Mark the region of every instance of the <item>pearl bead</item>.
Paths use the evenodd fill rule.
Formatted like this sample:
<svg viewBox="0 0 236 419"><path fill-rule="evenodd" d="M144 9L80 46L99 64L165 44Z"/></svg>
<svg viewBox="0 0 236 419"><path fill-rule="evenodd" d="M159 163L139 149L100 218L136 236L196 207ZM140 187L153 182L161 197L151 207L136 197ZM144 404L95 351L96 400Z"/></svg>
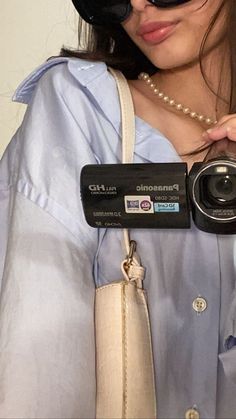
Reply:
<svg viewBox="0 0 236 419"><path fill-rule="evenodd" d="M172 98L169 102L170 105L173 106L175 105L175 102Z"/></svg>
<svg viewBox="0 0 236 419"><path fill-rule="evenodd" d="M163 92L159 92L158 96L159 98L163 98L164 97L164 93Z"/></svg>
<svg viewBox="0 0 236 419"><path fill-rule="evenodd" d="M153 90L154 94L158 94L159 93L159 89L157 88L156 88Z"/></svg>
<svg viewBox="0 0 236 419"><path fill-rule="evenodd" d="M187 107L183 109L183 113L185 114L189 114L190 113L190 109Z"/></svg>
<svg viewBox="0 0 236 419"><path fill-rule="evenodd" d="M197 113L195 112L191 112L190 115L190 117L194 119L195 118L197 117Z"/></svg>
<svg viewBox="0 0 236 419"><path fill-rule="evenodd" d="M198 119L200 122L204 121L204 115L198 115Z"/></svg>
<svg viewBox="0 0 236 419"><path fill-rule="evenodd" d="M154 83L151 83L150 86L152 89L156 86L155 85Z"/></svg>
<svg viewBox="0 0 236 419"><path fill-rule="evenodd" d="M146 83L149 84L153 83L152 82L152 81L149 77L147 80L146 78Z"/></svg>
<svg viewBox="0 0 236 419"><path fill-rule="evenodd" d="M181 105L180 103L176 105L176 109L178 110L182 110L183 108L182 103Z"/></svg>
<svg viewBox="0 0 236 419"><path fill-rule="evenodd" d="M170 102L169 101L169 97L168 96L164 96L163 101L166 103Z"/></svg>
<svg viewBox="0 0 236 419"><path fill-rule="evenodd" d="M205 121L207 125L210 125L214 122L210 119L212 118L206 118Z"/></svg>

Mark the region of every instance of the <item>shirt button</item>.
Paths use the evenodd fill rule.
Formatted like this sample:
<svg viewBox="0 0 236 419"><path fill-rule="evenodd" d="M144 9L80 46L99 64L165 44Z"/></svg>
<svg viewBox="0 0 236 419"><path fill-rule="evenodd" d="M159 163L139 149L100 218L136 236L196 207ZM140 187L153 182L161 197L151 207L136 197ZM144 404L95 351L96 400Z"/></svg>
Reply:
<svg viewBox="0 0 236 419"><path fill-rule="evenodd" d="M200 419L200 417L199 413L196 409L192 408L193 409L188 409L185 414L185 419Z"/></svg>
<svg viewBox="0 0 236 419"><path fill-rule="evenodd" d="M201 313L205 311L207 307L207 301L202 297L198 297L195 299L194 300L192 304L193 309L198 313Z"/></svg>

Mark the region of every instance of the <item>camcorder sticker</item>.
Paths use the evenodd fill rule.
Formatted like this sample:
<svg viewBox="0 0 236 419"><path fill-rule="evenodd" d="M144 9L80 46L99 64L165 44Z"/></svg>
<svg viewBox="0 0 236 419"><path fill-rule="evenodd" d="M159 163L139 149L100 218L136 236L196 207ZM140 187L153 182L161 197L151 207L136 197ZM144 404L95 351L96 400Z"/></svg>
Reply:
<svg viewBox="0 0 236 419"><path fill-rule="evenodd" d="M129 195L124 197L125 205L125 211L126 213L130 213L149 214L154 213L153 203L150 196Z"/></svg>
<svg viewBox="0 0 236 419"><path fill-rule="evenodd" d="M154 203L154 212L179 212L180 210L179 203L166 203L156 202L158 203Z"/></svg>

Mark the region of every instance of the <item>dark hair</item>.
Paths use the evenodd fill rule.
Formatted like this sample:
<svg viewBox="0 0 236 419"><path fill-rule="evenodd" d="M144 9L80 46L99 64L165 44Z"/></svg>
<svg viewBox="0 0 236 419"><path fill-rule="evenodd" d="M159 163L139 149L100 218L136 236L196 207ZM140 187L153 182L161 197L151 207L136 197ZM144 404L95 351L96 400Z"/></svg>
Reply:
<svg viewBox="0 0 236 419"><path fill-rule="evenodd" d="M80 18L79 21L79 49L74 51L63 48L61 51L61 55L66 56L71 56L90 60L103 61L108 65L123 72L126 78L131 79L136 79L138 75L142 70L152 74L157 71L156 67L152 64L133 42L125 32L121 25L113 25L112 27L94 26L89 25ZM83 49L83 41L85 45L85 49Z"/></svg>
<svg viewBox="0 0 236 419"><path fill-rule="evenodd" d="M86 59L96 61L104 61L107 65L119 70L129 79L136 79L139 73L143 71L151 75L158 71L158 70L139 49L128 36L121 25L114 25L110 27L96 26L87 25L80 17L79 24L79 49L77 50L62 48L61 55ZM212 90L210 82L204 72L203 60L205 47L210 33L220 15L221 12L227 1L228 11L225 33L229 48L226 53L229 53L230 65L231 88L229 98L224 97L223 89L221 90L221 82L217 92L214 92L219 100L228 104L228 112L232 113L236 112L236 9L235 0L224 0L216 12L210 23L201 45L199 56L202 74L208 87ZM221 60L225 63L227 61Z"/></svg>

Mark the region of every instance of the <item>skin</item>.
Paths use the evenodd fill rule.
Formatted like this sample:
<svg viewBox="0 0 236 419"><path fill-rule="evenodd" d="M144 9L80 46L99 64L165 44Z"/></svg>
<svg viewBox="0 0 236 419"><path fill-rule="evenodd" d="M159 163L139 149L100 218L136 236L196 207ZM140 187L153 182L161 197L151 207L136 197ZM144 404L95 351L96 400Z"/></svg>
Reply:
<svg viewBox="0 0 236 419"><path fill-rule="evenodd" d="M159 70L152 78L157 85L170 97L199 113L216 118L216 97L206 85L201 73L198 56L202 39L213 16L221 4L223 0L193 0L180 6L166 9L156 7L145 0L130 0L133 8L131 15L121 24L133 41ZM209 143L221 140L226 137L232 141L236 141L236 114L227 115L225 102L220 103L220 107L217 124L210 128L205 125L182 114L158 99L142 80L129 81L134 102L136 114L155 128L161 131L172 143L180 155L185 155L183 159L188 162L189 166L195 161L201 161L205 156L206 152L201 152L193 157L186 155ZM227 10L225 6L209 38L203 64L212 88L217 91L220 76L223 71L225 83L223 87L223 92L228 92L230 86L226 83L229 79L227 58L227 46L224 36L225 21L227 14ZM168 21L178 22L176 26L169 36L160 43L152 44L146 42L137 32L142 24L149 22L159 22Z"/></svg>

